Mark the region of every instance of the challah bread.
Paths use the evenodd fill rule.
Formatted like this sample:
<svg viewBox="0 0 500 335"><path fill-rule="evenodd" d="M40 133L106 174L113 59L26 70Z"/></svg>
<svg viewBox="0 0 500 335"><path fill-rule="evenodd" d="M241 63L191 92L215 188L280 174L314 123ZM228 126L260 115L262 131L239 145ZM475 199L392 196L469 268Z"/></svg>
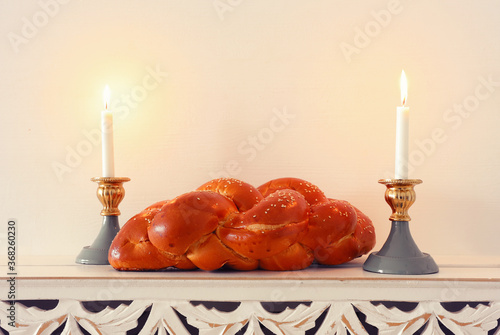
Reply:
<svg viewBox="0 0 500 335"><path fill-rule="evenodd" d="M303 238L301 242L313 250L315 259L321 264L340 264L336 262L331 263L332 252L329 250L344 238L353 234L356 228L357 220L357 216L354 208L345 202L331 199L326 199L326 201L311 206L311 214L309 218L309 227L308 234ZM355 250L347 249L336 250L336 254L348 253L349 255L359 253ZM352 258L359 256L357 255Z"/></svg>
<svg viewBox="0 0 500 335"><path fill-rule="evenodd" d="M159 202L149 207L129 220L118 234L110 247L109 262L115 268L121 270L154 270L170 267L184 269L199 268L205 270L214 270L225 267L237 270L252 270L258 268L269 270L297 270L307 268L315 260L319 263L329 265L340 264L368 252L375 245L375 233L370 219L346 201L330 199L315 185L297 178L281 178L270 181L257 188L238 180L230 178L220 178L202 185L195 191L184 194L170 201Z"/></svg>
<svg viewBox="0 0 500 335"><path fill-rule="evenodd" d="M149 240L158 248L163 251L178 255L184 255L192 245L203 237L214 232L221 221L225 221L229 219L230 215L238 212L237 208L231 200L215 192L199 191L194 191L182 195L165 204L154 217L148 230Z"/></svg>
<svg viewBox="0 0 500 335"><path fill-rule="evenodd" d="M313 205L327 201L328 199L324 194L317 186L310 183L304 180L296 178L278 178L270 181L262 185L257 188L260 193L265 197L274 192L278 190L289 189L294 190L298 192L304 196L309 205Z"/></svg>
<svg viewBox="0 0 500 335"><path fill-rule="evenodd" d="M233 178L218 178L210 181L200 186L197 190L202 191L210 191L218 193L228 198L233 201L238 210L242 212L249 210L263 199L263 196L256 188L249 184Z"/></svg>
<svg viewBox="0 0 500 335"><path fill-rule="evenodd" d="M266 270L301 270L306 268L310 266L314 261L314 257L313 253L310 248L300 243L294 243L289 247L281 252L273 256L266 258L260 259L259 267Z"/></svg>
<svg viewBox="0 0 500 335"><path fill-rule="evenodd" d="M303 180L295 178L281 178L267 182L257 188L264 196L278 189L294 189L305 196L311 208L307 233L299 242L311 249L317 262L326 265L335 265L344 263L369 252L375 245L375 234L372 222L366 215L346 201L327 198L317 186Z"/></svg>
<svg viewBox="0 0 500 335"><path fill-rule="evenodd" d="M241 213L228 222L223 223L217 230L217 234L223 243L238 253L248 258L259 259L273 256L283 251L295 243L307 232L308 214L308 205L303 196L298 192L291 190L283 190L271 194L246 212Z"/></svg>
<svg viewBox="0 0 500 335"><path fill-rule="evenodd" d="M237 253L222 243L218 236L215 234L209 234L193 245L189 250L187 254L188 259L200 269L209 271L218 269L222 267L226 267L237 270L253 270L259 267L259 261L255 259L245 257Z"/></svg>
<svg viewBox="0 0 500 335"><path fill-rule="evenodd" d="M151 243L148 237L148 228L151 222L160 209L167 201L163 201L150 206L130 219L119 232L113 241L109 251L109 261L112 266L119 270L155 270L174 266L181 269L192 269L197 267L183 255L175 255L164 252L160 250Z"/></svg>

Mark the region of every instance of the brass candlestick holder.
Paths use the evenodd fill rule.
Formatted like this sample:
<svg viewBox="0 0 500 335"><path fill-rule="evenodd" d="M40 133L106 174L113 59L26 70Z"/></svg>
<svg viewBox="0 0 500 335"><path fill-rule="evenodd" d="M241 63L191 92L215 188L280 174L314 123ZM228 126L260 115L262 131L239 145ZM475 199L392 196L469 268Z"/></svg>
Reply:
<svg viewBox="0 0 500 335"><path fill-rule="evenodd" d="M387 240L379 252L371 253L362 268L367 271L385 274L392 274L415 275L437 273L439 270L437 265L433 259L429 254L421 252L411 236L409 225L410 218L408 211L411 205L415 202L416 197L414 186L422 183L422 180L416 179L383 179L378 182L386 186L385 199L391 208L393 212L389 219L392 221L391 231Z"/></svg>
<svg viewBox="0 0 500 335"><path fill-rule="evenodd" d="M108 252L112 241L120 229L118 219L120 213L118 206L125 196L125 191L122 184L130 180L130 178L122 177L95 177L90 180L98 183L97 196L103 206L100 214L103 216L103 222L99 233L92 245L84 247L76 258L76 263L94 265L109 265L108 258Z"/></svg>

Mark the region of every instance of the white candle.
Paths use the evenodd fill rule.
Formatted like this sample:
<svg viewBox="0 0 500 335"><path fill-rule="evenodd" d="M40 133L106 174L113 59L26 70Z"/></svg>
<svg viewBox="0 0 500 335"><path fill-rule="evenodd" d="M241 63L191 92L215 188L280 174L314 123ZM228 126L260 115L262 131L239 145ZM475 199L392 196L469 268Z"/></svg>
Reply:
<svg viewBox="0 0 500 335"><path fill-rule="evenodd" d="M110 91L107 85L104 91L104 104L105 108L101 114L102 147L102 177L114 177L114 156L113 133L113 116L112 112L108 109L109 105Z"/></svg>
<svg viewBox="0 0 500 335"><path fill-rule="evenodd" d="M403 69L401 76L400 87L401 85L401 98L402 106L397 107L396 136L396 144L395 167L395 179L408 179L408 162L409 140L409 107L405 106L407 98L407 83L406 76Z"/></svg>

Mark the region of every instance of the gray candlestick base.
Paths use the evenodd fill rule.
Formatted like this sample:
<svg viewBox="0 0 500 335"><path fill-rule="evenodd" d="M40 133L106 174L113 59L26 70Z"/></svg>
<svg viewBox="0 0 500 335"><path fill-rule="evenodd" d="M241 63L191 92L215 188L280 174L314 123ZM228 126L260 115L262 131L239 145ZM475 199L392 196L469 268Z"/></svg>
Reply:
<svg viewBox="0 0 500 335"><path fill-rule="evenodd" d="M109 265L108 258L108 252L112 241L120 229L119 225L118 216L103 216L103 221L100 232L91 246L84 247L76 258L76 263L92 265Z"/></svg>
<svg viewBox="0 0 500 335"><path fill-rule="evenodd" d="M409 221L392 221L392 225L390 235L380 251L370 254L363 266L363 270L384 274L416 275L437 273L439 269L433 258L429 254L421 252L412 237L409 228Z"/></svg>

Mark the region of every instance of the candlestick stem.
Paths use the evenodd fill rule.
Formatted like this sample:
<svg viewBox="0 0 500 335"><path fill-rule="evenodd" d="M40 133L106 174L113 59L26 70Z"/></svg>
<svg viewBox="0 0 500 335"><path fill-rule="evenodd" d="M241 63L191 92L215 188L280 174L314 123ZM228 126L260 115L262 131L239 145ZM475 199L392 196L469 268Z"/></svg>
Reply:
<svg viewBox="0 0 500 335"><path fill-rule="evenodd" d="M125 191L123 187L124 182L130 181L130 178L102 177L91 178L91 180L98 183L97 196L103 206L100 214L103 216L102 225L99 233L92 245L84 247L76 258L76 262L81 264L98 265L109 265L108 258L108 253L110 245L120 228L119 225L118 216L120 213L118 206L125 196Z"/></svg>
<svg viewBox="0 0 500 335"><path fill-rule="evenodd" d="M385 179L378 182L386 186L385 199L393 211L389 219L392 223L391 230L388 238L380 251L370 254L363 267L367 271L385 274L396 274L415 275L435 273L439 271L438 267L432 257L428 254L421 252L410 233L409 222L411 219L408 213L409 209L416 199L416 195L413 187L423 182L418 179Z"/></svg>

